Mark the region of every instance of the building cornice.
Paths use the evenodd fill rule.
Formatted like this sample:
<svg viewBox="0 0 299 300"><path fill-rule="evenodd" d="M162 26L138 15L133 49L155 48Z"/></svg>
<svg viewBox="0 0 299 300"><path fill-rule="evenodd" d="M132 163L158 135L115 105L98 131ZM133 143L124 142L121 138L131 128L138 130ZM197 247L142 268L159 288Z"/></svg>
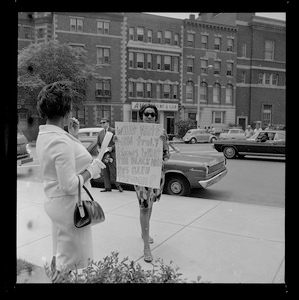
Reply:
<svg viewBox="0 0 299 300"><path fill-rule="evenodd" d="M182 52L182 50L179 46L175 46L163 44L145 43L146 42L134 41L130 40L127 45L128 48L130 49L146 51L152 52L171 53L178 54L179 56Z"/></svg>

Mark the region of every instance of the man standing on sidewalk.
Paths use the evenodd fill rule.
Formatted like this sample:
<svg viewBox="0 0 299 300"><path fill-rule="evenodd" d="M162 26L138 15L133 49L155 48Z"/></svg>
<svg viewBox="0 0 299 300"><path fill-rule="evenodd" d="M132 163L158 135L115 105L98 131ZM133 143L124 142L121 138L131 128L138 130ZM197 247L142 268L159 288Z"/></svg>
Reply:
<svg viewBox="0 0 299 300"><path fill-rule="evenodd" d="M103 192L111 192L111 178L112 178L119 192L123 192L123 189L120 183L116 182L116 167L115 146L115 142L114 142L112 137L108 145L107 150L104 155L102 160L106 166L106 168L102 170L103 174L104 183L105 189L100 191ZM113 135L114 137L115 132L114 128L110 127L110 120L107 118L102 118L100 124L105 129L99 132L97 142L100 149L107 131L109 131L114 134Z"/></svg>

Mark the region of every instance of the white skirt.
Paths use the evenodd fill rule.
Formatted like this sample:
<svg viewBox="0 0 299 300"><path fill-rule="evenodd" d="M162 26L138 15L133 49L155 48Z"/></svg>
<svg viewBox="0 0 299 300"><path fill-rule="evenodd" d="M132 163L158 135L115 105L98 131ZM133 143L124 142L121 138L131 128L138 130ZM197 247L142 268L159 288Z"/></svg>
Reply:
<svg viewBox="0 0 299 300"><path fill-rule="evenodd" d="M71 270L87 267L88 263L88 259L93 259L92 229L90 225L82 228L76 228L74 225L73 215L78 196L76 195L68 195L59 197L47 198L44 205L46 213L50 218L52 222L53 253L53 256L56 256L56 269L61 270L66 267ZM83 197L83 191L82 193L82 199Z"/></svg>

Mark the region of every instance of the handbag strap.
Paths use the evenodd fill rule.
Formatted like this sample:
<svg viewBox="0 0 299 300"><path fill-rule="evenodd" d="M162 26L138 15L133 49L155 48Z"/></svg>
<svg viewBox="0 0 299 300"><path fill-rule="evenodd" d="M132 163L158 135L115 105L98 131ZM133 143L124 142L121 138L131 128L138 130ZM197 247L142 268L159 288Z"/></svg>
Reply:
<svg viewBox="0 0 299 300"><path fill-rule="evenodd" d="M82 200L81 199L81 187L80 180L79 178L78 191L78 203L80 204ZM92 201L94 201L93 197L92 196L86 187L83 185L83 188L86 192Z"/></svg>

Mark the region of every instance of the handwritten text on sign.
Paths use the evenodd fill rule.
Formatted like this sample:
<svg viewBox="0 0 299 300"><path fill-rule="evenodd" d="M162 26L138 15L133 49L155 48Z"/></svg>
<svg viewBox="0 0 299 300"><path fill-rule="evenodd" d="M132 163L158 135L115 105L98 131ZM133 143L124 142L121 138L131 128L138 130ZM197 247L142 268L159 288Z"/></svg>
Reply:
<svg viewBox="0 0 299 300"><path fill-rule="evenodd" d="M115 135L117 136L116 149L116 153L117 181L119 182L155 188L159 188L160 184L162 161L162 147L163 143L160 137L164 131L161 124L140 123L126 122L115 122Z"/></svg>

